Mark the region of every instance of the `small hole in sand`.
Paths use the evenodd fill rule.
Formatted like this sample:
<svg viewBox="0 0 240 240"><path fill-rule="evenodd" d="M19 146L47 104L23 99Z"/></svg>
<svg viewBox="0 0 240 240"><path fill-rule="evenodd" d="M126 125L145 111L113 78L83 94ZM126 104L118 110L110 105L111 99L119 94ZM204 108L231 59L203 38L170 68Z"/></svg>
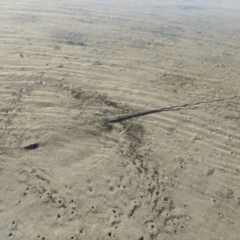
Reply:
<svg viewBox="0 0 240 240"><path fill-rule="evenodd" d="M15 224L15 221L13 221L12 224Z"/></svg>
<svg viewBox="0 0 240 240"><path fill-rule="evenodd" d="M24 149L29 150L34 150L38 148L39 146L39 144L37 143L33 143L35 144L31 144L29 145L24 147Z"/></svg>
<svg viewBox="0 0 240 240"><path fill-rule="evenodd" d="M14 234L11 233L9 233L8 236L10 237Z"/></svg>
<svg viewBox="0 0 240 240"><path fill-rule="evenodd" d="M168 201L170 199L168 197L164 197L164 201Z"/></svg>
<svg viewBox="0 0 240 240"><path fill-rule="evenodd" d="M80 229L80 233L83 233L82 229L81 231Z"/></svg>
<svg viewBox="0 0 240 240"><path fill-rule="evenodd" d="M58 214L57 217L60 218L61 216L62 215Z"/></svg>
<svg viewBox="0 0 240 240"><path fill-rule="evenodd" d="M111 237L111 232L110 233L109 231L108 236Z"/></svg>

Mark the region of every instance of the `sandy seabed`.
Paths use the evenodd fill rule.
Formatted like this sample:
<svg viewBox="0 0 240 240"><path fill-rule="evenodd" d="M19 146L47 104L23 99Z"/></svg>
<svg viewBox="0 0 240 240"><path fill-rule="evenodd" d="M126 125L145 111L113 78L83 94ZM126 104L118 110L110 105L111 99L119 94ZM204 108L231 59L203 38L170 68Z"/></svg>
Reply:
<svg viewBox="0 0 240 240"><path fill-rule="evenodd" d="M235 0L228 4L223 1L154 1L112 1L108 0L72 1L37 0L7 1L0 0L0 209L0 240L33 240L88 240L102 239L137 240L164 239L183 240L238 240L240 235L240 85L239 55L240 51L240 5ZM107 121L121 115L154 110L168 107L169 110L114 122Z"/></svg>

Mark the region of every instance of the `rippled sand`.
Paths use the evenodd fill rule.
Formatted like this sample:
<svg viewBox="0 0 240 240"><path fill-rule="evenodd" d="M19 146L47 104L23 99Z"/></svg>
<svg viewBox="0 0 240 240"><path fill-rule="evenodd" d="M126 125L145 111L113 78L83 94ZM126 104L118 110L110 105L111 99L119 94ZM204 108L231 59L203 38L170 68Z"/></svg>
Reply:
<svg viewBox="0 0 240 240"><path fill-rule="evenodd" d="M185 240L189 239L239 240L240 204L240 108L239 104L240 80L239 62L240 58L240 4L235 1L228 2L224 1L112 1L108 0L72 1L61 0L7 1L0 0L1 7L0 20L0 184L0 239L38 239L43 240L90 239L109 239L130 240L168 239ZM107 121L121 115L164 108L166 110L113 123Z"/></svg>

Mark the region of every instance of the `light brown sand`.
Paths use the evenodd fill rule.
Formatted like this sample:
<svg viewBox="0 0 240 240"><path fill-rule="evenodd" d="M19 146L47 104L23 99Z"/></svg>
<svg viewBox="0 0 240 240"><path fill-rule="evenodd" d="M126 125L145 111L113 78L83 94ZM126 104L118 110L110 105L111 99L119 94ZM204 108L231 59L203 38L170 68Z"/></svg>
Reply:
<svg viewBox="0 0 240 240"><path fill-rule="evenodd" d="M43 0L33 1L0 1L0 209L0 239L24 240L29 239L51 240L84 239L114 239L125 240L172 239L185 240L189 239L238 240L240 235L240 108L239 104L240 76L239 66L240 6L233 2L227 5L222 1L198 1L186 4L182 1L96 1L52 1ZM194 108L189 106L177 111L161 112L111 124L103 124L99 119L130 113L217 99L232 99L198 105ZM34 143L40 144L35 150L23 149Z"/></svg>

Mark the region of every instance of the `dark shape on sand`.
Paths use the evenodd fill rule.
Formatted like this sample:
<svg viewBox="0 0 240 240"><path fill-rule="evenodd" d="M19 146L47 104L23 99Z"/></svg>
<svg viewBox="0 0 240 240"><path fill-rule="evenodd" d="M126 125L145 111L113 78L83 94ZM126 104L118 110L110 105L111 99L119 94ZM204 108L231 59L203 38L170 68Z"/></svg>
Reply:
<svg viewBox="0 0 240 240"><path fill-rule="evenodd" d="M224 99L218 99L210 101L202 101L194 103L190 104L192 103L183 104L185 105L175 106L169 107L157 109L141 112L133 113L125 115L118 116L110 119L107 121L110 123L115 123L120 122L124 120L127 120L133 118L147 115L151 114L156 113L167 111L174 111L183 110L181 109L191 106L189 107L193 107L189 109L196 109L197 107L197 105L208 103L210 103L222 101L233 99L236 97L234 96L235 97Z"/></svg>
<svg viewBox="0 0 240 240"><path fill-rule="evenodd" d="M39 144L37 143L33 143L35 144L31 144L29 145L24 147L24 149L29 150L34 150L38 148L39 146Z"/></svg>

